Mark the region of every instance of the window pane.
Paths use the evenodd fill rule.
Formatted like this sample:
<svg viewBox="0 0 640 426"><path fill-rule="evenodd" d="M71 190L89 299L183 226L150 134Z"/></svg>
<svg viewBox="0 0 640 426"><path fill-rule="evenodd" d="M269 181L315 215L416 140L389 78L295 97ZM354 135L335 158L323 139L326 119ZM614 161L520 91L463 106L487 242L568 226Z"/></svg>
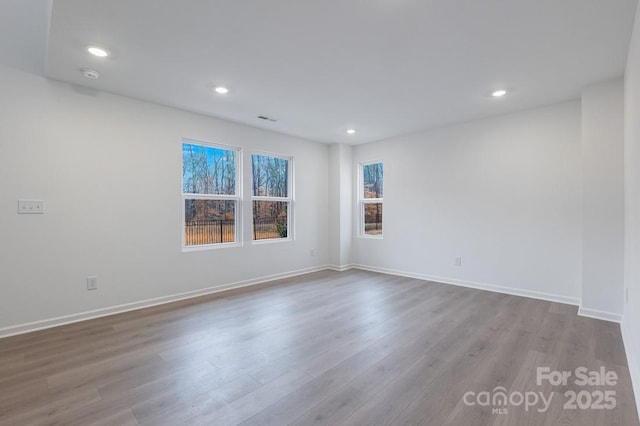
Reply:
<svg viewBox="0 0 640 426"><path fill-rule="evenodd" d="M364 231L365 235L382 235L382 212L383 208L382 203L364 203Z"/></svg>
<svg viewBox="0 0 640 426"><path fill-rule="evenodd" d="M364 191L363 198L383 198L383 163L367 164L363 166L363 175Z"/></svg>
<svg viewBox="0 0 640 426"><path fill-rule="evenodd" d="M207 146L184 143L182 147L183 165L183 193L235 195L236 179L236 151Z"/></svg>
<svg viewBox="0 0 640 426"><path fill-rule="evenodd" d="M235 219L236 201L218 200L186 199L185 202L185 246L189 246L235 242Z"/></svg>
<svg viewBox="0 0 640 426"><path fill-rule="evenodd" d="M280 238L288 238L288 202L272 201L253 201L253 239L256 240Z"/></svg>
<svg viewBox="0 0 640 426"><path fill-rule="evenodd" d="M253 196L278 197L288 197L288 159L258 155L252 155L252 172Z"/></svg>

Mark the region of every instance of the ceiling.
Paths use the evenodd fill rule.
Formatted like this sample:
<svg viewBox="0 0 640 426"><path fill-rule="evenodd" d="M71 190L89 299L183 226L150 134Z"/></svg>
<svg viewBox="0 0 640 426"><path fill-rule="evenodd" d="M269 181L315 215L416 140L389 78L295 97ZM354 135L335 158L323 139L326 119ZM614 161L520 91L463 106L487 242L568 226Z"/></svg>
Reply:
<svg viewBox="0 0 640 426"><path fill-rule="evenodd" d="M429 128L578 98L583 87L623 75L637 0L232 0L108 0L53 0L45 68L48 77L323 142L364 143ZM111 57L98 59L85 52L88 44L98 44L112 51ZM100 80L89 80L81 74L82 67L100 71ZM503 87L509 92L504 98L494 99L490 92ZM212 91L215 85L225 85L231 92L220 96ZM276 118L277 122L259 120L258 114ZM350 127L358 131L352 135L345 134Z"/></svg>
<svg viewBox="0 0 640 426"><path fill-rule="evenodd" d="M0 5L0 64L5 65L35 74L43 74L44 68L47 33L50 15L50 6L47 0L1 0Z"/></svg>

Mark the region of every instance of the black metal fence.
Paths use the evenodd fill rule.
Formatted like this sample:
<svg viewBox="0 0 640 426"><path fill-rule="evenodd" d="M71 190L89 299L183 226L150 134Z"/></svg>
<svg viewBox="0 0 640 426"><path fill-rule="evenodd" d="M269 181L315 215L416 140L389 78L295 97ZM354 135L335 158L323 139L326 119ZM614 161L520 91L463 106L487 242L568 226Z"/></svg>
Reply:
<svg viewBox="0 0 640 426"><path fill-rule="evenodd" d="M286 238L288 234L286 219L274 217L269 217L267 218L254 218L253 223L253 236L254 240L270 239L275 238Z"/></svg>
<svg viewBox="0 0 640 426"><path fill-rule="evenodd" d="M367 203L364 207L364 216L365 234L370 235L382 235L382 219L383 207L382 203Z"/></svg>
<svg viewBox="0 0 640 426"><path fill-rule="evenodd" d="M382 235L383 231L382 230L382 223L368 223L370 224L365 224L365 232L364 230L365 235Z"/></svg>
<svg viewBox="0 0 640 426"><path fill-rule="evenodd" d="M185 223L185 246L235 242L235 220L194 220Z"/></svg>
<svg viewBox="0 0 640 426"><path fill-rule="evenodd" d="M185 222L185 245L188 246L235 242L235 220L194 220ZM253 238L257 240L277 238L286 238L288 234L286 219L281 218L272 217L268 218L253 219Z"/></svg>
<svg viewBox="0 0 640 426"><path fill-rule="evenodd" d="M372 222L368 222L366 223L365 224L365 231L381 231L377 233L381 233L382 229L382 222L378 222L370 223Z"/></svg>

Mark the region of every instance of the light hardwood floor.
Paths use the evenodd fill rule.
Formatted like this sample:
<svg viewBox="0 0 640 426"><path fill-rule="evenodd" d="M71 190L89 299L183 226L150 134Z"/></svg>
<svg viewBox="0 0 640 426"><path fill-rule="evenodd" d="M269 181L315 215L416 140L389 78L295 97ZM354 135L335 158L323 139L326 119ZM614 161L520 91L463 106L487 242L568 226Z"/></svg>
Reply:
<svg viewBox="0 0 640 426"><path fill-rule="evenodd" d="M325 271L244 290L238 290L0 340L0 425L58 424L63 425L176 425L183 424L226 425L346 424L365 425L409 424L420 425L639 425L618 325L577 316L576 307L513 296L360 271L338 272ZM491 391L500 385L509 393L541 392L553 399L547 412L509 405L507 414L492 413L492 406L466 406L463 396L468 392ZM569 371L581 366L615 371L619 378L617 386L577 386L571 378L566 385L535 384L537 367ZM617 407L613 410L563 409L567 390L584 391L615 390Z"/></svg>

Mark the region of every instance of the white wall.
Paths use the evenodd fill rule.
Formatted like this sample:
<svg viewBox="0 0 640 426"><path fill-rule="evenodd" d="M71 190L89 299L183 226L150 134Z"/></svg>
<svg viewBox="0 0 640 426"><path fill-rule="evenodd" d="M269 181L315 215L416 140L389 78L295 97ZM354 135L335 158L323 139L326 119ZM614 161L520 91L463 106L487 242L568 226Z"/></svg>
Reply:
<svg viewBox="0 0 640 426"><path fill-rule="evenodd" d="M353 194L352 169L352 146L343 144L331 144L329 148L329 240L330 247L329 254L329 261L333 269L342 270L349 267L351 262L352 240L352 225L353 219L351 207Z"/></svg>
<svg viewBox="0 0 640 426"><path fill-rule="evenodd" d="M334 219L330 223L331 227L330 232L330 262L333 268L341 270L349 267L351 263L351 256L353 235L352 231L353 215L352 207L353 191L352 146L343 144L333 144L329 147L330 167L330 185L329 189L330 205L330 217Z"/></svg>
<svg viewBox="0 0 640 426"><path fill-rule="evenodd" d="M628 361L634 386L637 407L640 409L640 8L637 8L634 30L630 46L625 74L625 285L628 292L629 299L625 307L625 312L622 329Z"/></svg>
<svg viewBox="0 0 640 426"><path fill-rule="evenodd" d="M544 108L467 123L355 147L353 153L354 163L373 160L383 161L385 166L384 213L384 238L380 240L357 238L354 242L354 263L443 281L553 299L578 304L581 292L581 255L580 102L574 101ZM462 256L462 267L455 267L453 259Z"/></svg>
<svg viewBox="0 0 640 426"><path fill-rule="evenodd" d="M328 189L329 193L328 204L328 223L329 247L328 260L331 265L340 265L341 240L340 235L341 213L340 206L341 200L340 196L341 178L341 166L340 155L341 153L339 144L333 144L329 146L328 161Z"/></svg>
<svg viewBox="0 0 640 426"><path fill-rule="evenodd" d="M328 191L328 146L118 96L81 89L6 67L0 68L0 334L18 330L13 326L36 321L279 274L319 267L328 263L327 209ZM245 243L243 247L183 253L181 249L181 141L183 137L244 147L244 188L250 184L250 150L257 149L294 156L297 173L295 179L295 241L256 245L250 243L251 202L244 202ZM45 199L46 215L16 215L18 198ZM85 278L97 274L100 290L87 292Z"/></svg>
<svg viewBox="0 0 640 426"><path fill-rule="evenodd" d="M582 93L582 159L583 223L582 272L583 282L580 314L620 321L623 313L624 287L624 85L621 79L586 88Z"/></svg>

